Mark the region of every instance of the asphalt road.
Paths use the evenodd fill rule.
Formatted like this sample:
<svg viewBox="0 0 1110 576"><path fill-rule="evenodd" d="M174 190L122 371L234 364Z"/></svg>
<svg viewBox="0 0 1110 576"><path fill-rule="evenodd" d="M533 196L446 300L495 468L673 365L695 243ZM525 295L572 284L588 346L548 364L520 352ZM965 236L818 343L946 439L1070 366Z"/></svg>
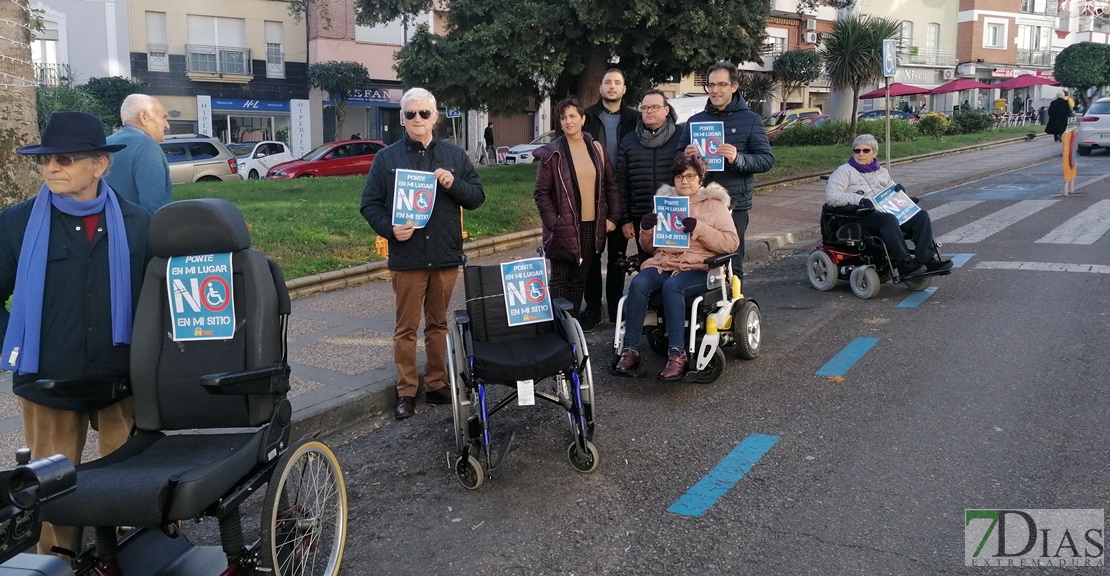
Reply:
<svg viewBox="0 0 1110 576"><path fill-rule="evenodd" d="M516 448L502 471L475 493L460 487L446 459L454 447L450 407L421 405L418 417L397 423L383 416L330 440L346 470L351 514L343 574L971 574L983 570L964 566L964 509L990 508L1101 508L1109 498L1110 448L1106 433L1110 268L1110 155L1081 158L1077 196L1061 198L1057 163L1035 166L929 195L921 204L937 214L934 230L962 266L934 283L936 290L914 307L898 307L914 292L887 284L875 300L859 300L843 283L831 292L815 292L804 277L803 266L812 243L782 251L774 261L749 273L744 292L763 308L763 354L753 362L731 359L721 380L705 385L614 378L600 365L611 354L605 325L589 337L597 381L599 470L587 476L574 471L563 456L570 438L565 418L550 404L507 411L494 420L495 432L517 430ZM667 510L733 450L769 436L773 443L742 478L698 517ZM878 339L838 378L815 373L859 338ZM648 370L663 363L647 353Z"/></svg>

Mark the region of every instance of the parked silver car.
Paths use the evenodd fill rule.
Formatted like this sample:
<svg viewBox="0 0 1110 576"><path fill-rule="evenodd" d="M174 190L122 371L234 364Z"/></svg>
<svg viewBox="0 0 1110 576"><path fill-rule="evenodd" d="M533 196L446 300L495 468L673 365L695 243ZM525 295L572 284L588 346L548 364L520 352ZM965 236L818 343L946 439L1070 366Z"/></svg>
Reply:
<svg viewBox="0 0 1110 576"><path fill-rule="evenodd" d="M1099 99L1091 104L1090 108L1082 114L1078 123L1078 135L1077 150L1079 154L1085 156L1090 154L1094 148L1110 148L1110 97Z"/></svg>
<svg viewBox="0 0 1110 576"><path fill-rule="evenodd" d="M205 136L168 136L160 145L168 160L172 184L180 183L239 180L241 179L238 173L238 160L219 139Z"/></svg>

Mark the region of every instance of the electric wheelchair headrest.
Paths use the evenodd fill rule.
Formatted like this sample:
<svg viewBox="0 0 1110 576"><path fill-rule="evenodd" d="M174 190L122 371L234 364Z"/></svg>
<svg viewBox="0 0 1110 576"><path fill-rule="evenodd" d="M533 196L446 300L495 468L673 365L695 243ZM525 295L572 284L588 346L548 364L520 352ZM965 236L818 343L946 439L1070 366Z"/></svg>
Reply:
<svg viewBox="0 0 1110 576"><path fill-rule="evenodd" d="M244 219L238 208L226 200L207 198L172 202L159 209L150 220L150 242L154 255L164 257L233 252L249 248L251 244L248 230Z"/></svg>

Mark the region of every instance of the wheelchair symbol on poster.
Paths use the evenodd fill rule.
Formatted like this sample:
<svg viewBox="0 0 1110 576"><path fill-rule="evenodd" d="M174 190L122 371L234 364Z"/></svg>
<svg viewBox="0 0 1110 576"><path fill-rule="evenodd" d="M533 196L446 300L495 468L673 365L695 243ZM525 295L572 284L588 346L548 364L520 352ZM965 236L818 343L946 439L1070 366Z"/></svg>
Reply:
<svg viewBox="0 0 1110 576"><path fill-rule="evenodd" d="M226 281L219 277L213 276L205 279L201 284L204 295L204 304L205 308L213 312L221 312L228 304L229 300L228 296L229 292L229 287Z"/></svg>

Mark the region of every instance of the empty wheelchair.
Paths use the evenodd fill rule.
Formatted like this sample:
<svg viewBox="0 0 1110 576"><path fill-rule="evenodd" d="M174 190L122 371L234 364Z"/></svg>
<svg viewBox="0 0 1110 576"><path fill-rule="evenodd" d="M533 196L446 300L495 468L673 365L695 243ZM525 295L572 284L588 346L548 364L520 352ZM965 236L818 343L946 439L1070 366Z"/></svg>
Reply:
<svg viewBox="0 0 1110 576"><path fill-rule="evenodd" d="M572 439L565 454L575 470L585 473L593 472L600 463L599 453L592 441L595 414L594 387L586 338L577 320L571 316L569 301L558 299L553 301L554 321L517 326L509 326L500 266L465 266L463 270L467 309L454 311L454 327L447 334L447 353L456 445L453 468L458 479L467 489L476 489L504 463L514 439L514 432L505 434L494 449L492 417L514 401L534 390L534 398L558 405L566 412ZM509 393L495 401L492 385L508 386Z"/></svg>
<svg viewBox="0 0 1110 576"><path fill-rule="evenodd" d="M150 242L155 257L149 263L135 314L129 382L105 383L102 395L113 396L130 393L134 396L136 434L109 456L77 466L76 490L44 506L43 519L59 525L94 527L95 547L77 558L76 573L104 576L181 575L338 575L346 535L347 505L343 476L333 452L323 443L310 437L290 443L291 423L286 337L290 302L279 266L251 247L249 233L240 211L224 200L204 199L170 203L152 216ZM216 517L221 546L194 546L180 530L180 522ZM239 506L255 493L262 493L260 535L249 541L244 535ZM41 381L39 387L55 395L85 396L86 383ZM198 312L202 321L185 321L189 328L182 332L182 312ZM227 323L208 320L217 309ZM214 328L232 323L226 337ZM204 280L194 282L184 278L190 271ZM116 540L119 527L135 527Z"/></svg>
<svg viewBox="0 0 1110 576"><path fill-rule="evenodd" d="M950 274L950 269L924 272L906 276L901 274L892 261L886 245L877 235L865 233L860 220L873 209L854 206L842 206L834 207L824 204L820 224L822 243L813 250L807 260L807 276L813 288L823 291L832 290L840 279L848 281L853 292L858 298L869 299L878 295L882 283L890 281L903 284L911 290L918 291L926 289L931 283L933 277ZM939 245L934 242L934 247L939 255Z"/></svg>
<svg viewBox="0 0 1110 576"><path fill-rule="evenodd" d="M648 345L654 353L665 356L667 352L667 334L670 329L684 330L689 366L684 380L703 383L713 382L720 377L726 364L725 347L736 347L736 356L746 360L755 359L759 354L762 341L761 314L757 301L744 297L741 288L741 279L732 272L731 261L735 254L716 255L704 261L709 268L704 291L686 298L685 307L687 311L684 325L679 327L666 326L661 290L657 290L650 296L643 329ZM614 359L609 366L614 367L624 346L627 295L619 301L613 344ZM625 273L633 274L639 271L641 260L638 256L625 259Z"/></svg>

